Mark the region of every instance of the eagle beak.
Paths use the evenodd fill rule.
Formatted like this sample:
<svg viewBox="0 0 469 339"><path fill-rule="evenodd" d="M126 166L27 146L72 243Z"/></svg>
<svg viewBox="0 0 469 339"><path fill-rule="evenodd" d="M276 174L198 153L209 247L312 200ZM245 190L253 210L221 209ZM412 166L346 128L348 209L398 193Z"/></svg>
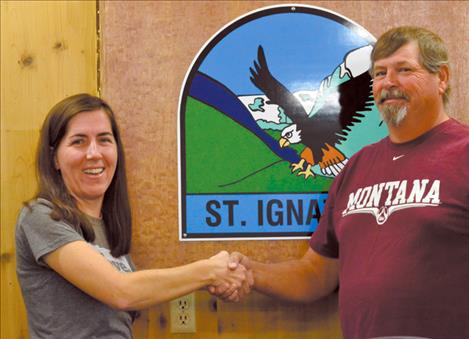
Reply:
<svg viewBox="0 0 469 339"><path fill-rule="evenodd" d="M282 148L286 147L290 145L290 142L286 139L282 137L282 138L279 139L279 144L281 148Z"/></svg>

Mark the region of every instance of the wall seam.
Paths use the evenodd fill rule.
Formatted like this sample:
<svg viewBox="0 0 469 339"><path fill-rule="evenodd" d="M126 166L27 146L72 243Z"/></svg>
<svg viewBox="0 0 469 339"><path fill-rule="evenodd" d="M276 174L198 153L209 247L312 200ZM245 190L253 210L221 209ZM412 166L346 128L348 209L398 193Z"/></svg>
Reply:
<svg viewBox="0 0 469 339"><path fill-rule="evenodd" d="M101 98L101 70L100 72L101 66L101 47L100 14L100 4L99 0L96 0L96 55L96 71L97 77L96 81L97 91L97 96Z"/></svg>

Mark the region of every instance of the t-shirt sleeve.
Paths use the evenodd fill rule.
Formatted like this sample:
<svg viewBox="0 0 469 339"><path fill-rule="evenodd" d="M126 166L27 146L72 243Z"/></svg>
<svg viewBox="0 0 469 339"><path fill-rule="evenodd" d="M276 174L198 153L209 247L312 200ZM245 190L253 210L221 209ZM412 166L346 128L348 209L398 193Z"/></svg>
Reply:
<svg viewBox="0 0 469 339"><path fill-rule="evenodd" d="M45 265L42 259L44 255L54 251L64 245L73 241L84 240L82 236L68 224L62 221L55 221L50 216L51 209L47 206L40 204L36 204L31 208L25 207L19 221L19 230L26 240L37 263L41 265Z"/></svg>
<svg viewBox="0 0 469 339"><path fill-rule="evenodd" d="M313 234L310 240L310 247L319 254L331 258L338 258L339 254L339 250L338 241L334 229L334 206L337 189L341 181L343 172L334 181L330 189L324 211L322 215L317 229Z"/></svg>
<svg viewBox="0 0 469 339"><path fill-rule="evenodd" d="M127 255L125 256L129 264L129 265L134 272L138 270L137 269L130 255Z"/></svg>

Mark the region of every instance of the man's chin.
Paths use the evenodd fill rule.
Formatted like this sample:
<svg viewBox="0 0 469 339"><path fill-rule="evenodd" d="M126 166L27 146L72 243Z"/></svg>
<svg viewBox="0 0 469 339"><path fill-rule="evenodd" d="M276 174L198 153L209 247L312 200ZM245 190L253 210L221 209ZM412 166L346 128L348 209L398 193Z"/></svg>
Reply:
<svg viewBox="0 0 469 339"><path fill-rule="evenodd" d="M383 103L378 105L379 110L382 111L398 112L400 110L406 107L406 106L405 102L399 101L386 101Z"/></svg>
<svg viewBox="0 0 469 339"><path fill-rule="evenodd" d="M398 127L402 121L403 121L407 114L407 107L404 105L381 105L379 108L380 113L382 118L388 126L390 125L394 127Z"/></svg>

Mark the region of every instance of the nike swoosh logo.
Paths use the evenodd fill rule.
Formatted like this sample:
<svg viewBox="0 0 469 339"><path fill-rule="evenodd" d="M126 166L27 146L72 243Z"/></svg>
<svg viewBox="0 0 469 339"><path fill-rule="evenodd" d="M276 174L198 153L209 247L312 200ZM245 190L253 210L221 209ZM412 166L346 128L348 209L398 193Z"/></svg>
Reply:
<svg viewBox="0 0 469 339"><path fill-rule="evenodd" d="M392 160L394 161L399 159L405 156L406 155L400 155L398 156L393 156Z"/></svg>

